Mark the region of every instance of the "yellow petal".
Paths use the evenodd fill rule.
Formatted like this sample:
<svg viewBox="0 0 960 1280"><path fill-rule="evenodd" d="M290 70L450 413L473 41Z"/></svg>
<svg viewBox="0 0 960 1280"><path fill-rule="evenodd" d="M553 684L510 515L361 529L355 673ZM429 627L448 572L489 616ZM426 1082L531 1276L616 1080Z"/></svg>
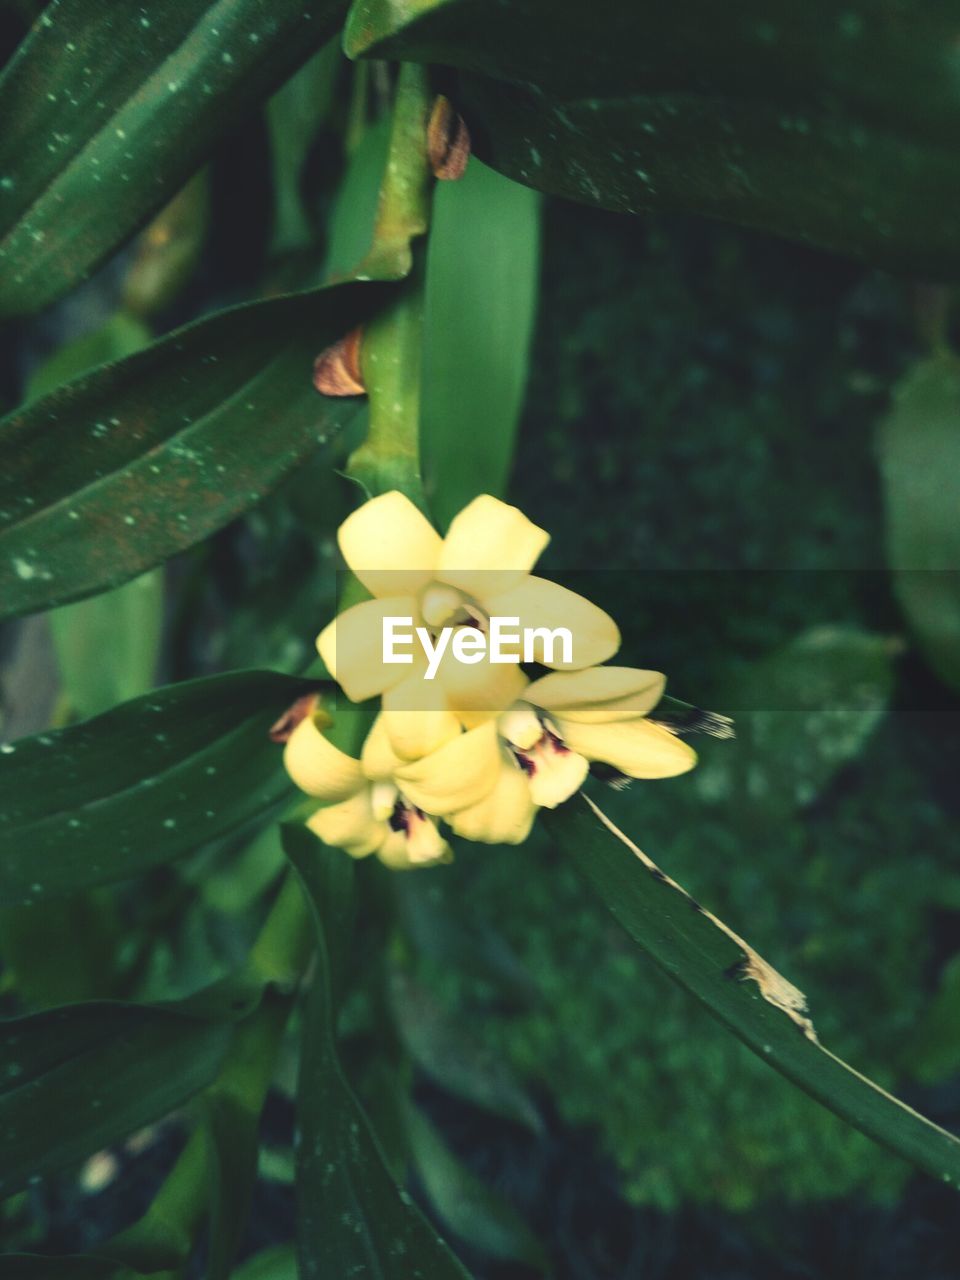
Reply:
<svg viewBox="0 0 960 1280"><path fill-rule="evenodd" d="M523 696L529 681L517 663L492 663L486 658L478 664L460 663L448 649L440 663L433 683L440 684L448 707L465 722L472 718L474 722L492 714L502 714Z"/></svg>
<svg viewBox="0 0 960 1280"><path fill-rule="evenodd" d="M543 639L538 639L534 653L534 660L548 666L563 669L578 669L603 663L616 652L620 644L620 633L614 621L602 610L580 595L549 580L528 576L512 589L484 602L491 615L519 618L519 628L545 628L551 632L565 627L571 634L571 662L564 661L563 648L559 637L555 638L552 655L545 651Z"/></svg>
<svg viewBox="0 0 960 1280"><path fill-rule="evenodd" d="M532 568L549 541L549 535L533 523L518 509L488 495L480 495L454 518L443 542L439 557L437 579L459 588L478 599L508 589Z"/></svg>
<svg viewBox="0 0 960 1280"><path fill-rule="evenodd" d="M368 734L361 752L361 764L367 778L378 781L391 779L398 767L405 763L393 749L383 713L375 719Z"/></svg>
<svg viewBox="0 0 960 1280"><path fill-rule="evenodd" d="M460 727L458 720L447 707L443 686L437 681L424 681L418 672L383 695L383 720L392 751L402 760L409 761L419 759L459 735Z"/></svg>
<svg viewBox="0 0 960 1280"><path fill-rule="evenodd" d="M589 772L588 760L574 750L556 746L548 741L527 755L533 771L528 774L528 784L532 801L540 807L554 808L568 799L581 788Z"/></svg>
<svg viewBox="0 0 960 1280"><path fill-rule="evenodd" d="M490 721L477 728L464 733L421 760L403 765L395 771L396 782L404 797L425 813L434 816L443 816L476 803L492 790L497 781L500 765L500 753L494 721Z"/></svg>
<svg viewBox="0 0 960 1280"><path fill-rule="evenodd" d="M371 808L369 787L344 802L319 809L307 822L307 826L326 844L343 850L355 857L363 857L375 852L380 848L390 829L387 823L375 820Z"/></svg>
<svg viewBox="0 0 960 1280"><path fill-rule="evenodd" d="M644 716L654 708L663 696L666 680L661 673L625 667L600 666L578 671L553 672L528 685L523 699L551 715L583 723L601 723Z"/></svg>
<svg viewBox="0 0 960 1280"><path fill-rule="evenodd" d="M686 772L697 763L697 755L690 746L662 727L642 718L603 724L584 724L562 719L557 722L561 737L568 747L590 759L607 763L629 777L648 779L672 777Z"/></svg>
<svg viewBox="0 0 960 1280"><path fill-rule="evenodd" d="M416 813L409 813L407 817L407 828L406 833L408 855L412 864L421 866L439 862L446 862L452 860L452 852L448 843L441 835L435 823L429 818Z"/></svg>
<svg viewBox="0 0 960 1280"><path fill-rule="evenodd" d="M303 791L328 803L344 800L362 787L365 781L360 762L336 748L318 729L309 715L293 731L284 749L284 765L295 784Z"/></svg>
<svg viewBox="0 0 960 1280"><path fill-rule="evenodd" d="M425 831L417 835L412 842L406 831L391 831L377 853L378 859L393 870L407 870L438 863L447 863L453 860L453 853L448 843L440 837L434 824L430 823L433 832ZM425 819L418 819L421 824L430 821Z"/></svg>
<svg viewBox="0 0 960 1280"><path fill-rule="evenodd" d="M412 670L412 664L384 664L383 659L383 623L385 617L416 617L416 604L411 596L397 596L365 601L347 609L325 628L317 639L317 648L330 673L352 701L362 701L380 694L403 680ZM415 658L415 651L412 646L406 651Z"/></svg>
<svg viewBox="0 0 960 1280"><path fill-rule="evenodd" d="M495 787L486 797L477 803L450 816L448 820L453 830L465 838L477 842L517 844L525 840L529 834L537 812L526 776L513 761L504 761Z"/></svg>
<svg viewBox="0 0 960 1280"><path fill-rule="evenodd" d="M338 541L346 562L366 588L377 598L418 592L433 578L440 554L441 538L426 518L410 500L398 491L391 491L368 501L344 521L338 532Z"/></svg>

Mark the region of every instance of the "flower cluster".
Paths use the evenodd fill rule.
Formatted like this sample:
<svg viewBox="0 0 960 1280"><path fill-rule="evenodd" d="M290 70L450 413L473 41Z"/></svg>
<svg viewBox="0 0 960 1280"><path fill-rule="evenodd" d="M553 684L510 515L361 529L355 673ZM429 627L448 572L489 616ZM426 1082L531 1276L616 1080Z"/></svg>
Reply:
<svg viewBox="0 0 960 1280"><path fill-rule="evenodd" d="M382 700L358 760L333 745L310 716L297 725L285 748L285 765L296 785L322 803L307 825L324 841L357 857L375 854L390 867L403 868L449 860L451 853L438 822L471 841L517 844L527 838L539 807L555 808L581 787L593 762L602 762L626 778L654 779L682 774L697 762L693 749L648 716L664 694L665 678L657 672L603 665L619 649L620 633L612 619L584 597L530 572L550 538L516 508L483 494L458 514L443 539L408 498L392 491L366 503L343 522L337 538L347 564L372 597L344 611L318 637L318 649L331 674L352 701ZM424 659L414 654L402 665L384 663L381 643L384 620L400 616L436 635L444 627L472 627L483 633L491 617L511 617L534 633L562 626L573 634L572 652L558 656L544 644L535 657L549 672L532 681L519 661L462 663L447 655L427 683Z"/></svg>

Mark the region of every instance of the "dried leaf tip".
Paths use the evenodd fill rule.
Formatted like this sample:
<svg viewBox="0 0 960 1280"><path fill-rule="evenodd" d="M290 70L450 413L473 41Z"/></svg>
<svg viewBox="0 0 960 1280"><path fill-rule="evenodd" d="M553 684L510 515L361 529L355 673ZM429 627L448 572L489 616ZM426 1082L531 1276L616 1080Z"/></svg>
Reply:
<svg viewBox="0 0 960 1280"><path fill-rule="evenodd" d="M360 365L360 349L363 330L359 326L317 356L313 369L313 383L317 391L327 396L342 397L366 394L366 390Z"/></svg>
<svg viewBox="0 0 960 1280"><path fill-rule="evenodd" d="M432 172L438 180L459 180L464 174L471 151L470 135L463 118L457 113L448 99L441 95L435 100L428 123L427 138L428 155Z"/></svg>
<svg viewBox="0 0 960 1280"><path fill-rule="evenodd" d="M280 744L286 743L299 724L309 716L313 716L318 728L327 728L332 722L330 716L320 707L317 693L310 693L302 696L293 702L268 731L271 741Z"/></svg>

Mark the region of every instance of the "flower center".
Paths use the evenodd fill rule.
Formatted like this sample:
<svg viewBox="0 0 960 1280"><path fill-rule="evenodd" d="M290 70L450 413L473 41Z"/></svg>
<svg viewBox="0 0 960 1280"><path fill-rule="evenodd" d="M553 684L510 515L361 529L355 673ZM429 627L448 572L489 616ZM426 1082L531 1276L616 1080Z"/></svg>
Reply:
<svg viewBox="0 0 960 1280"><path fill-rule="evenodd" d="M585 758L569 749L558 732L556 726L529 704L519 703L499 718L498 731L517 764L527 777L534 803L551 809L567 799L581 786L590 768Z"/></svg>
<svg viewBox="0 0 960 1280"><path fill-rule="evenodd" d="M472 599L453 587L434 582L423 591L420 602L420 612L425 622L430 629L438 631L446 626L468 626L487 631L488 617Z"/></svg>

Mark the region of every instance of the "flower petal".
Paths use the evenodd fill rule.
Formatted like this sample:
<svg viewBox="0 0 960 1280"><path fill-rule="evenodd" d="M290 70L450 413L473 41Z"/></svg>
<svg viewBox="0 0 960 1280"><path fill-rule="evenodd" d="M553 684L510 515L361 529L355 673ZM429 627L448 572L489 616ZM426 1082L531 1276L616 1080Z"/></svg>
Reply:
<svg viewBox="0 0 960 1280"><path fill-rule="evenodd" d="M434 697L441 704L429 709L411 709L409 699L411 695L400 686L384 693L382 717L392 751L403 761L412 761L422 758L460 734L460 724L456 717L443 703L443 690L432 682L424 687L434 692Z"/></svg>
<svg viewBox="0 0 960 1280"><path fill-rule="evenodd" d="M390 830L387 823L375 820L371 808L369 788L365 788L354 796L339 804L321 808L308 820L307 825L319 838L332 847L340 848L354 857L363 857L375 852L380 848Z"/></svg>
<svg viewBox="0 0 960 1280"><path fill-rule="evenodd" d="M558 720L558 729L567 746L591 760L606 762L629 777L651 779L672 777L686 772L697 763L697 755L692 748L666 729L642 717L633 720L601 724L583 724L564 719Z"/></svg>
<svg viewBox="0 0 960 1280"><path fill-rule="evenodd" d="M381 713L375 720L369 731L361 752L361 764L367 778L377 781L392 779L396 769L405 762L394 752L383 713Z"/></svg>
<svg viewBox="0 0 960 1280"><path fill-rule="evenodd" d="M377 598L418 592L433 578L440 554L441 538L426 518L410 500L398 491L390 491L363 504L342 523L338 532L338 541L346 562L366 588Z"/></svg>
<svg viewBox="0 0 960 1280"><path fill-rule="evenodd" d="M378 859L393 870L409 870L418 867L451 862L454 855L449 845L440 835L435 825L428 819L416 819L423 829L412 838L404 831L391 831L377 853Z"/></svg>
<svg viewBox="0 0 960 1280"><path fill-rule="evenodd" d="M501 714L522 697L529 682L518 663L492 663L485 657L481 663L469 664L458 661L448 647L436 673L435 682L440 685L449 708L469 726L492 714Z"/></svg>
<svg viewBox="0 0 960 1280"><path fill-rule="evenodd" d="M293 731L284 749L284 766L295 784L303 791L328 803L344 800L358 791L366 783L360 762L337 748L319 731L312 717L308 716Z"/></svg>
<svg viewBox="0 0 960 1280"><path fill-rule="evenodd" d="M663 696L666 680L661 673L626 667L599 666L577 671L553 672L529 684L523 696L525 701L553 715L583 723L601 723L644 716L656 706Z"/></svg>
<svg viewBox="0 0 960 1280"><path fill-rule="evenodd" d="M420 761L405 764L396 770L395 779L404 797L425 813L434 816L443 816L476 803L490 792L496 784L501 762L495 722L491 720L447 743Z"/></svg>
<svg viewBox="0 0 960 1280"><path fill-rule="evenodd" d="M448 819L453 830L464 838L477 842L519 844L527 838L536 816L537 809L531 797L528 781L521 769L510 761L504 760L496 783L492 791L476 804L451 815Z"/></svg>
<svg viewBox="0 0 960 1280"><path fill-rule="evenodd" d="M365 601L346 610L331 622L317 638L317 648L330 673L352 701L362 701L380 694L403 680L411 672L411 664L384 664L383 659L383 623L386 616L413 618L416 614L416 603L411 596L394 596ZM412 647L409 655L416 657Z"/></svg>
<svg viewBox="0 0 960 1280"><path fill-rule="evenodd" d="M478 599L509 589L532 568L549 541L549 534L534 524L517 508L486 494L477 497L454 518L444 539L439 557L437 579L457 587Z"/></svg>
<svg viewBox="0 0 960 1280"><path fill-rule="evenodd" d="M563 746L559 748L548 741L530 753L526 753L531 771L527 779L531 797L534 803L540 807L555 808L568 799L581 788L589 773L589 765L587 759L576 751Z"/></svg>
<svg viewBox="0 0 960 1280"><path fill-rule="evenodd" d="M552 654L545 653L543 639L538 637L534 654L535 661L554 668L574 670L603 663L616 652L620 644L620 631L611 617L587 599L555 582L529 575L511 590L486 600L485 605L491 616L519 618L519 628L545 628L551 631L565 627L571 634L571 662L563 661L563 647L559 642L552 645Z"/></svg>

